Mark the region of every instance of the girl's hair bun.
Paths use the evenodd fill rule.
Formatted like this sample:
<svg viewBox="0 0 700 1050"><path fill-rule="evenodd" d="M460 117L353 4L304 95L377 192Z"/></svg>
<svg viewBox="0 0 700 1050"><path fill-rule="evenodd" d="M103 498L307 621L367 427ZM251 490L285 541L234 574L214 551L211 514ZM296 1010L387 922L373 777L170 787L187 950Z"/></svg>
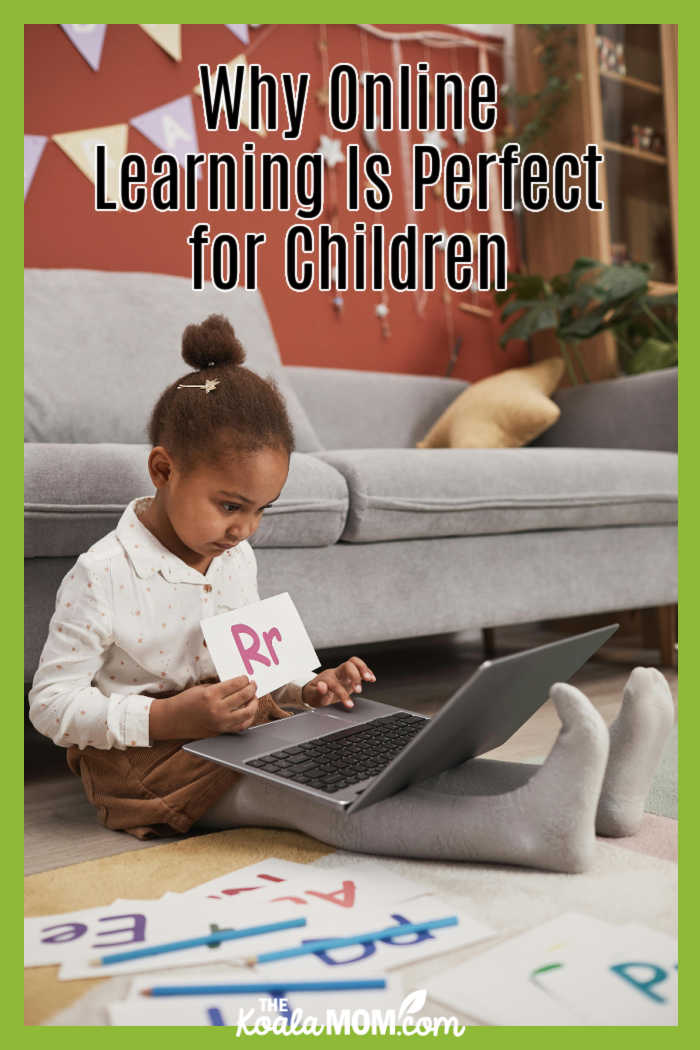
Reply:
<svg viewBox="0 0 700 1050"><path fill-rule="evenodd" d="M185 328L182 338L182 356L186 363L196 370L203 370L210 366L231 365L242 364L245 359L245 352L241 343L236 336L233 327L225 316L220 314L212 314L199 324L190 324Z"/></svg>

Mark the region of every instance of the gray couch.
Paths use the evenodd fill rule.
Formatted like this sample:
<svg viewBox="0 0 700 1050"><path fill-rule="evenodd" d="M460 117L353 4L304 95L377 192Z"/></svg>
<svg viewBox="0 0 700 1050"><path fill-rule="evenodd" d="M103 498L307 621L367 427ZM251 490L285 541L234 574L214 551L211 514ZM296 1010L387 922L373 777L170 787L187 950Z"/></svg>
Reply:
<svg viewBox="0 0 700 1050"><path fill-rule="evenodd" d="M164 386L185 371L178 350L183 326L217 311L228 315L247 349L250 367L275 377L287 399L297 439L289 479L279 503L267 512L255 539L262 595L290 591L318 648L501 625L617 609L667 605L677 601L676 370L578 387L560 393L561 419L534 446L516 450L416 450L413 445L466 384L458 380L333 369L283 366L261 297L256 292L193 292L186 278L73 270L29 270L26 274L26 677L34 674L60 580L80 553L114 526L128 500L149 492L145 427L152 404Z"/></svg>

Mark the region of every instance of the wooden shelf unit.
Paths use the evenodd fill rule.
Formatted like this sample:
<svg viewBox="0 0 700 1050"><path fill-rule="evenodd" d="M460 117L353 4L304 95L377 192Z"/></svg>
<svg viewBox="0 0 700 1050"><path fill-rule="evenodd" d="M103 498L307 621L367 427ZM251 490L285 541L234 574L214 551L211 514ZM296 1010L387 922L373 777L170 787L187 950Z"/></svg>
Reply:
<svg viewBox="0 0 700 1050"><path fill-rule="evenodd" d="M549 132L530 148L545 153L551 161L561 152L583 153L588 143L597 143L607 158L601 169L599 192L606 205L602 212L590 212L582 205L576 212L560 213L552 203L542 212L522 212L524 259L529 271L549 277L568 270L577 257L587 256L609 263L625 244L631 259L653 263L652 280L669 287L677 284L677 25L626 25L599 27L594 24L576 25L575 64L580 76ZM531 27L517 24L515 38L518 91L529 94L542 88L542 70L537 58L537 44ZM580 345L589 375L597 380L618 374L617 355L613 338L607 334ZM596 42L597 32L617 34L624 42L627 71L624 75L600 70ZM624 142L634 122L664 133L665 154L639 149ZM551 332L533 340L536 360L557 351Z"/></svg>

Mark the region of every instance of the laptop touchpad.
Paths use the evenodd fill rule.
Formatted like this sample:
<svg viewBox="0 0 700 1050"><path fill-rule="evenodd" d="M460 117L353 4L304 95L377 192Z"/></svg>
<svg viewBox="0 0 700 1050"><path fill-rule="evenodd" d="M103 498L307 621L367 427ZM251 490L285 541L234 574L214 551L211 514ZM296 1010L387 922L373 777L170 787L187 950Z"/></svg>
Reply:
<svg viewBox="0 0 700 1050"><path fill-rule="evenodd" d="M345 728L347 724L328 713L317 709L313 711L306 711L287 719L278 719L246 731L252 743L254 733L256 745L263 745L271 750L279 743L280 748L293 744L304 742L315 736Z"/></svg>

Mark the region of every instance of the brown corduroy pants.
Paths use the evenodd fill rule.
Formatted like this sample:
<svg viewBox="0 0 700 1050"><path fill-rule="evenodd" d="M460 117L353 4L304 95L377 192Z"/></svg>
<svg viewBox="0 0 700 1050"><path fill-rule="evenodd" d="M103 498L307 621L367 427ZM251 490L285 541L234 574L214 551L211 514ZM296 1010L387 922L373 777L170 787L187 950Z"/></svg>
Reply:
<svg viewBox="0 0 700 1050"><path fill-rule="evenodd" d="M242 775L225 767L182 750L185 741L158 741L152 747L131 747L124 750L69 747L66 760L72 772L81 777L87 798L96 809L101 823L109 829L124 831L140 839L184 834ZM260 699L255 725L290 716L268 695Z"/></svg>

